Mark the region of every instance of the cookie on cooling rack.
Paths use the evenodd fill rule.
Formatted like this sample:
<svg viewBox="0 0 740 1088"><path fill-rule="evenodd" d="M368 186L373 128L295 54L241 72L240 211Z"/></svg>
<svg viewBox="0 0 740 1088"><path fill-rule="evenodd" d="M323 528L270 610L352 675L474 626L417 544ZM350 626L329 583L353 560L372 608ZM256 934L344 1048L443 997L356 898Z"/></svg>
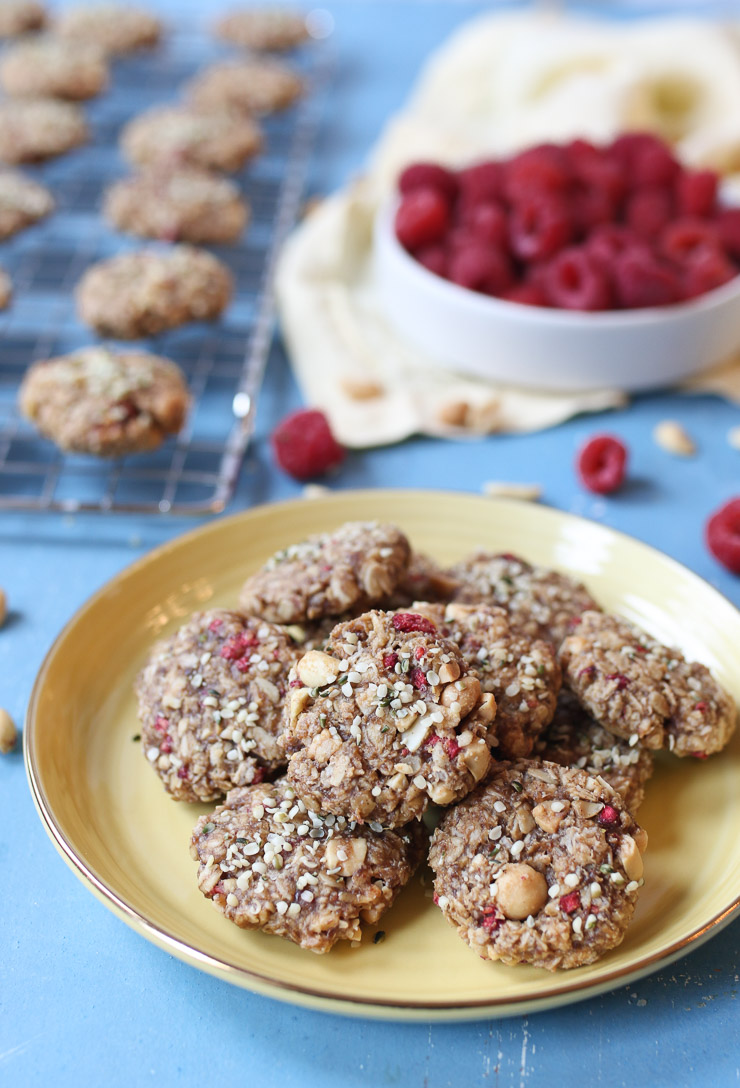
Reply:
<svg viewBox="0 0 740 1088"><path fill-rule="evenodd" d="M213 320L221 314L230 301L233 285L231 274L223 263L207 251L184 245L161 251L155 249L121 254L92 265L82 277L76 292L79 317L103 336L126 340L152 336L192 321Z"/></svg>
<svg viewBox="0 0 740 1088"><path fill-rule="evenodd" d="M4 310L8 307L12 299L12 282L7 272L0 266L0 310Z"/></svg>
<svg viewBox="0 0 740 1088"><path fill-rule="evenodd" d="M7 238L51 213L54 207L54 200L48 189L32 179L16 171L0 168L0 239Z"/></svg>
<svg viewBox="0 0 740 1088"><path fill-rule="evenodd" d="M290 50L306 41L310 37L305 16L297 11L281 8L262 8L257 7L234 10L222 17L215 25L215 34L224 40L257 52L280 52Z"/></svg>
<svg viewBox="0 0 740 1088"><path fill-rule="evenodd" d="M75 100L82 100L94 97L107 87L109 77L107 65L100 51L93 47L48 36L23 40L12 47L5 55L0 63L0 83L7 94L18 97L48 97Z"/></svg>
<svg viewBox="0 0 740 1088"><path fill-rule="evenodd" d="M161 162L192 165L217 171L231 172L239 170L263 148L263 137L259 126L243 113L218 109L206 110L190 105L156 106L130 121L122 132L120 142L123 153L133 163L140 166L151 166Z"/></svg>
<svg viewBox="0 0 740 1088"><path fill-rule="evenodd" d="M160 20L147 11L137 8L105 3L100 5L73 7L62 12L55 23L56 33L62 37L94 46L107 55L120 55L155 46L160 40L162 29Z"/></svg>
<svg viewBox="0 0 740 1088"><path fill-rule="evenodd" d="M300 98L304 90L302 79L289 67L274 59L256 57L248 60L219 62L203 69L188 86L189 99L199 108L208 109L234 110L249 114L269 114L287 108Z"/></svg>
<svg viewBox="0 0 740 1088"><path fill-rule="evenodd" d="M45 25L46 19L46 12L44 6L36 0L4 0L0 6L0 39L8 38L39 29Z"/></svg>
<svg viewBox="0 0 740 1088"><path fill-rule="evenodd" d="M228 179L191 166L181 167L160 165L113 184L107 191L104 202L104 214L117 229L141 236L170 241L180 240L196 243L232 243L241 236L249 220L249 208L236 186Z"/></svg>
<svg viewBox="0 0 740 1088"><path fill-rule="evenodd" d="M30 163L37 162L63 154L85 143L90 135L82 110L74 104L51 98L37 99L20 99L0 102L0 161L10 164Z"/></svg>
<svg viewBox="0 0 740 1088"><path fill-rule="evenodd" d="M63 450L105 457L116 457L157 448L168 435L178 433L184 422L189 402L185 379L177 365L166 359L141 352L116 353L100 347L88 347L71 354L35 363L28 370L18 395L22 414Z"/></svg>

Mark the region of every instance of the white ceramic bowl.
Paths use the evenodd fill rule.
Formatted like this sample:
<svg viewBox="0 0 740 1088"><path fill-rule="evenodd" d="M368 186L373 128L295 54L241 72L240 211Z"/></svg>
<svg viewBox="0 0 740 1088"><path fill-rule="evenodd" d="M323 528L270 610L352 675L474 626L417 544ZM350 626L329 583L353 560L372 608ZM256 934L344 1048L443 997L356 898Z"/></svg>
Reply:
<svg viewBox="0 0 740 1088"><path fill-rule="evenodd" d="M461 287L431 273L411 257L397 241L393 228L395 203L383 208L376 218L374 240L375 278L386 316L400 335L440 366L479 377L546 390L580 390L610 387L630 392L669 385L724 360L740 348L740 276L695 300L670 306L626 311L587 313L534 307L492 298Z"/></svg>

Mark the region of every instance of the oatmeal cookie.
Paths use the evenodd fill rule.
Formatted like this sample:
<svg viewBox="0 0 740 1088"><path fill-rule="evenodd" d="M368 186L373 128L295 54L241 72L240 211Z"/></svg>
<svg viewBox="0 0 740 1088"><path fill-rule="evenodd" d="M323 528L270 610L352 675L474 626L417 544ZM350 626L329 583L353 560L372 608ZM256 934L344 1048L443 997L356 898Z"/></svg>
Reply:
<svg viewBox="0 0 740 1088"><path fill-rule="evenodd" d="M63 154L85 143L90 135L81 109L71 103L50 99L19 100L0 102L0 161L10 164L37 162Z"/></svg>
<svg viewBox="0 0 740 1088"><path fill-rule="evenodd" d="M44 6L36 0L4 0L0 5L0 39L10 38L31 31L41 29L46 23L46 14Z"/></svg>
<svg viewBox="0 0 740 1088"><path fill-rule="evenodd" d="M482 691L493 693L497 709L489 741L498 759L526 758L532 751L536 739L552 719L561 682L561 672L553 648L544 640L532 640L511 628L505 610L491 605L434 604L417 604L412 607L434 622L442 636L449 639L458 646L472 674L478 678Z"/></svg>
<svg viewBox="0 0 740 1088"><path fill-rule="evenodd" d="M262 132L256 122L240 112L221 110L202 110L189 105L155 106L126 124L121 135L121 148L125 156L136 165L151 166L161 162L184 163L207 169L228 172L236 171L261 151L263 144Z"/></svg>
<svg viewBox="0 0 740 1088"><path fill-rule="evenodd" d="M556 571L532 565L519 557L508 554L497 555L486 553L480 553L452 567L448 573L462 583L453 598L462 603L474 603L483 602L498 605L506 610L512 624L530 637L545 639L557 648L571 628L571 621L585 610L599 608L585 586Z"/></svg>
<svg viewBox="0 0 740 1088"><path fill-rule="evenodd" d="M299 12L281 8L246 8L231 12L220 19L215 26L215 34L224 40L257 52L280 52L290 50L308 40L309 34L304 15Z"/></svg>
<svg viewBox="0 0 740 1088"><path fill-rule="evenodd" d="M92 265L78 284L76 295L79 317L101 335L126 340L152 336L192 321L213 320L221 314L230 301L233 285L231 274L224 264L208 252L187 246L177 246L163 251L149 250L122 254Z"/></svg>
<svg viewBox="0 0 740 1088"><path fill-rule="evenodd" d="M283 743L289 758L288 779L309 808L371 823L371 827L399 827L423 814L429 803L448 804L466 795L484 776L491 762L487 739L495 713L494 696L481 694L480 683L470 672L456 645L440 636L433 622L420 614L373 611L335 627L323 651L309 651L291 672L291 691L285 714Z"/></svg>
<svg viewBox="0 0 740 1088"><path fill-rule="evenodd" d="M213 610L194 614L176 633L155 646L136 683L144 754L161 778L166 790L178 801L212 801L234 787L252 784L284 767L286 760L278 742L289 671L298 656L289 639L274 625L227 610Z"/></svg>
<svg viewBox="0 0 740 1088"><path fill-rule="evenodd" d="M390 594L406 571L410 551L407 539L396 526L374 522L348 522L329 533L313 536L302 542L279 551L258 571L247 579L240 593L239 606L246 613L258 615L277 623L289 624L315 620L332 615L339 616L351 608L371 606Z"/></svg>
<svg viewBox="0 0 740 1088"><path fill-rule="evenodd" d="M428 860L435 873L435 898L445 917L479 956L512 965L524 963L551 970L581 966L593 962L622 941L634 909L643 874L642 854L647 847L647 836L625 809L621 797L597 777L555 764L523 761L495 765L488 782L445 815L433 836Z"/></svg>
<svg viewBox="0 0 740 1088"><path fill-rule="evenodd" d="M457 580L452 578L430 557L422 553L412 552L407 571L394 591L382 606L390 610L408 607L417 601L432 602L449 601L459 586Z"/></svg>
<svg viewBox="0 0 740 1088"><path fill-rule="evenodd" d="M338 940L361 940L361 922L376 923L388 909L419 863L425 837L419 826L376 833L342 817L323 817L307 809L284 778L273 782L230 790L223 805L199 819L191 839L191 856L199 862L198 881L201 892L231 921L243 928L256 929L285 938L316 953L328 952Z"/></svg>
<svg viewBox="0 0 740 1088"><path fill-rule="evenodd" d="M64 451L88 453L103 457L116 457L157 448L167 435L177 433L183 425L189 401L185 380L179 368L169 360L141 352L115 353L101 347L88 347L68 355L38 362L32 365L25 376L19 394L21 413Z"/></svg>
<svg viewBox="0 0 740 1088"><path fill-rule="evenodd" d="M12 282L7 272L0 265L0 310L6 309L12 300L12 292L13 294Z"/></svg>
<svg viewBox="0 0 740 1088"><path fill-rule="evenodd" d="M7 94L19 97L49 97L76 100L93 98L107 87L109 79L108 68L100 52L92 47L45 36L25 40L13 46L4 56L0 65L0 83Z"/></svg>
<svg viewBox="0 0 740 1088"><path fill-rule="evenodd" d="M55 25L56 32L61 37L94 46L107 56L120 55L157 45L161 37L162 27L160 20L145 10L114 4L100 4L102 5L74 7L61 13Z"/></svg>
<svg viewBox="0 0 740 1088"><path fill-rule="evenodd" d="M54 207L54 201L50 192L44 186L16 171L0 168L0 239L7 238L51 213Z"/></svg>
<svg viewBox="0 0 740 1088"><path fill-rule="evenodd" d="M535 758L586 771L590 775L599 775L622 796L626 808L634 814L644 799L645 787L654 770L652 752L638 745L634 746L605 729L585 712L571 692L563 690L560 694L553 721L536 743L533 754Z"/></svg>
<svg viewBox="0 0 740 1088"><path fill-rule="evenodd" d="M107 192L104 203L104 214L116 228L140 236L169 241L181 240L196 243L232 243L241 236L249 220L249 210L237 187L229 180L194 167L173 167L159 166L114 183Z"/></svg>
<svg viewBox="0 0 740 1088"><path fill-rule="evenodd" d="M189 98L198 108L205 109L235 110L252 115L268 114L290 107L303 93L303 84L299 76L288 66L275 60L264 58L253 58L248 60L219 62L208 67L198 74L188 87Z"/></svg>
<svg viewBox="0 0 740 1088"><path fill-rule="evenodd" d="M585 612L574 632L565 639L559 653L565 682L585 708L599 723L618 736L628 738L631 745L641 744L650 749L669 748L675 755L702 758L720 750L727 744L736 726L737 710L733 700L702 664L688 662L678 650L664 646L624 619L598 612Z"/></svg>

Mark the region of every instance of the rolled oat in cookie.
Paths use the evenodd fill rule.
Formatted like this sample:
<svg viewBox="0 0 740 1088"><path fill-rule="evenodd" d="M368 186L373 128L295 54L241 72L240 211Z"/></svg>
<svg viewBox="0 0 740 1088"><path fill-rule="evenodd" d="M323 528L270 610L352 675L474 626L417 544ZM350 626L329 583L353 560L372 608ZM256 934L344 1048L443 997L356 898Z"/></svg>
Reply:
<svg viewBox="0 0 740 1088"><path fill-rule="evenodd" d="M85 143L90 136L82 110L74 104L51 98L35 99L22 99L0 102L0 161L10 164L39 162L65 153Z"/></svg>
<svg viewBox="0 0 740 1088"><path fill-rule="evenodd" d="M495 757L501 759L525 758L529 755L537 738L552 719L561 682L561 672L553 648L544 640L532 640L511 628L505 610L492 605L424 604L412 606L434 622L440 633L458 646L470 670L480 680L481 690L494 694L497 710L489 739Z"/></svg>
<svg viewBox="0 0 740 1088"><path fill-rule="evenodd" d="M220 109L202 109L187 105L154 106L136 117L125 126L120 137L120 146L125 156L135 165L150 166L161 162L184 163L211 170L229 172L240 170L246 163L261 151L263 144L262 132L256 122L242 113Z"/></svg>
<svg viewBox="0 0 740 1088"><path fill-rule="evenodd" d="M362 923L376 923L391 906L402 887L409 881L421 858L426 837L418 824L396 831L376 832L340 817L324 817L309 811L285 779L229 791L224 804L199 819L191 839L191 855L198 863L198 888L226 918L242 928L256 929L285 938L316 953L328 952L337 941L362 939Z"/></svg>
<svg viewBox="0 0 740 1088"><path fill-rule="evenodd" d="M48 97L77 100L93 98L107 87L109 79L108 67L100 51L94 47L62 40L49 35L29 38L13 46L4 56L0 65L0 83L7 94L20 97Z"/></svg>
<svg viewBox="0 0 740 1088"><path fill-rule="evenodd" d="M524 761L496 764L487 783L444 815L432 838L429 862L435 873L435 900L460 937L483 958L511 965L526 964L549 969L570 968L591 963L621 943L635 907L643 873L642 855L647 847L647 836L625 809L621 797L596 776L548 762Z"/></svg>
<svg viewBox="0 0 740 1088"><path fill-rule="evenodd" d="M236 110L249 115L264 115L286 109L304 94L304 87L301 79L291 68L281 62L268 58L256 57L240 61L229 61L216 63L202 70L188 86L188 98L200 109Z"/></svg>
<svg viewBox="0 0 740 1088"><path fill-rule="evenodd" d="M184 423L189 403L187 385L180 369L170 360L141 352L115 353L101 347L87 347L69 355L34 363L27 372L19 392L21 413L63 450L91 454L102 457L116 457L157 448L168 435L177 433Z"/></svg>
<svg viewBox="0 0 740 1088"><path fill-rule="evenodd" d="M454 599L462 603L487 603L500 606L508 612L511 624L530 637L545 639L557 648L571 628L571 622L585 610L599 608L586 588L569 577L551 569L535 566L515 555L479 553L451 567L448 573L462 583Z"/></svg>
<svg viewBox="0 0 740 1088"><path fill-rule="evenodd" d="M371 827L398 827L422 816L430 801L445 806L466 795L486 775L491 759L487 741L496 710L494 696L482 694L479 681L470 672L456 645L441 636L432 621L418 613L373 611L335 627L324 650L307 652L292 672L283 741L289 759L288 776L297 793L311 809L370 823Z"/></svg>
<svg viewBox="0 0 740 1088"><path fill-rule="evenodd" d="M162 27L160 21L152 14L142 9L115 4L104 3L95 5L73 7L62 12L56 22L55 30L62 37L95 46L106 55L120 55L156 45L160 39Z"/></svg>
<svg viewBox="0 0 740 1088"><path fill-rule="evenodd" d="M47 188L30 178L14 170L0 168L0 239L5 239L50 214L54 207L54 199Z"/></svg>
<svg viewBox="0 0 740 1088"><path fill-rule="evenodd" d="M14 37L24 33L42 28L46 21L46 12L44 6L36 0L3 0L0 4L0 39Z"/></svg>
<svg viewBox="0 0 740 1088"><path fill-rule="evenodd" d="M416 601L434 602L449 601L460 584L454 579L431 558L423 553L412 552L406 573L394 591L387 600L382 602L382 607L391 610L408 607Z"/></svg>
<svg viewBox="0 0 740 1088"><path fill-rule="evenodd" d="M731 697L701 664L688 662L678 650L664 646L621 617L590 611L584 613L574 631L562 644L560 656L565 682L588 712L604 727L617 735L650 749L667 748L676 755L703 758L722 749L736 728L737 709Z"/></svg>
<svg viewBox="0 0 740 1088"><path fill-rule="evenodd" d="M290 624L316 620L326 616L340 616L350 609L369 607L390 595L406 572L410 553L408 541L402 532L393 525L374 522L348 522L329 532L314 536L278 552L258 571L247 579L241 591L239 605L242 610L278 623Z"/></svg>
<svg viewBox="0 0 740 1088"><path fill-rule="evenodd" d="M233 285L231 274L225 264L206 251L183 245L161 250L154 249L121 254L92 265L83 276L76 290L79 317L103 336L127 339L153 336L191 321L212 320L218 317L230 301Z"/></svg>
<svg viewBox="0 0 740 1088"><path fill-rule="evenodd" d="M249 220L249 208L236 185L228 179L192 166L176 166L159 164L113 184L105 195L104 214L116 228L140 236L169 241L179 240L196 243L232 243L241 236Z"/></svg>
<svg viewBox="0 0 740 1088"><path fill-rule="evenodd" d="M560 693L553 721L537 741L533 753L536 758L583 770L592 775L599 775L622 796L626 808L634 814L644 799L645 787L654 770L652 753L639 745L631 746L628 741L618 737L595 721L581 706L571 692L564 690Z"/></svg>
<svg viewBox="0 0 740 1088"><path fill-rule="evenodd" d="M215 26L215 32L218 37L256 52L274 52L290 50L301 44L309 38L305 16L301 12L280 8L254 8L236 9L222 17Z"/></svg>
<svg viewBox="0 0 740 1088"><path fill-rule="evenodd" d="M213 610L194 614L176 633L155 646L136 683L142 729L142 750L168 791L178 801L212 801L232 788L257 782L285 766L285 756L278 744L289 671L298 654L284 633L272 624L227 610Z"/></svg>

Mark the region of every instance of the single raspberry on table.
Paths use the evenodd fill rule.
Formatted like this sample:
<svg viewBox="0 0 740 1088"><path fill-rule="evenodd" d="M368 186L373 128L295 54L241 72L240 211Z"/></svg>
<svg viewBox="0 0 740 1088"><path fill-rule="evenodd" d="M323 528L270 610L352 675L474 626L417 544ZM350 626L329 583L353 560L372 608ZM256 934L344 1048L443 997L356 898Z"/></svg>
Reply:
<svg viewBox="0 0 740 1088"><path fill-rule="evenodd" d="M620 439L608 434L592 436L581 448L576 461L578 474L584 486L589 490L598 494L608 494L618 489L623 482L625 476L628 456L627 449Z"/></svg>
<svg viewBox="0 0 740 1088"><path fill-rule="evenodd" d="M406 249L412 250L441 240L447 232L450 224L449 202L438 190L430 188L417 188L405 195L402 199L395 216L395 229L397 238Z"/></svg>
<svg viewBox="0 0 740 1088"><path fill-rule="evenodd" d="M406 168L399 177L398 186L400 193L404 195L421 188L437 190L441 193L450 201L454 200L458 191L458 180L453 172L437 164L431 163L416 163Z"/></svg>
<svg viewBox="0 0 740 1088"><path fill-rule="evenodd" d="M303 481L323 474L343 461L346 451L334 438L324 413L315 409L301 409L287 416L278 424L271 436L272 449L278 465L295 479Z"/></svg>
<svg viewBox="0 0 740 1088"><path fill-rule="evenodd" d="M740 498L734 498L722 506L708 519L705 529L705 538L707 546L714 557L724 566L734 574L740 574Z"/></svg>
<svg viewBox="0 0 740 1088"><path fill-rule="evenodd" d="M606 273L584 247L572 247L564 250L556 256L545 270L543 276L543 287L547 298L551 305L563 309L586 311L597 311L609 308L611 300L610 285Z"/></svg>

